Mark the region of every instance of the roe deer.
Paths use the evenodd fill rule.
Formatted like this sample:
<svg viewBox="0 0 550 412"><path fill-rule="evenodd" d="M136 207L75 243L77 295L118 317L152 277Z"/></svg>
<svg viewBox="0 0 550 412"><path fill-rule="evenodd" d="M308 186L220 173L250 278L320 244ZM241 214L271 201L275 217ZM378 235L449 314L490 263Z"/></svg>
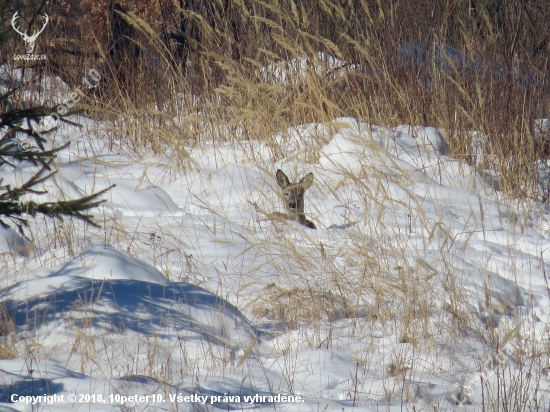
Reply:
<svg viewBox="0 0 550 412"><path fill-rule="evenodd" d="M288 213L287 218L291 220L296 221L305 226L312 229L317 229L313 222L307 219L304 212L304 192L313 184L314 178L313 173L310 173L305 176L297 183L291 183L282 170L278 169L276 173L276 179L278 184L283 190L283 199Z"/></svg>

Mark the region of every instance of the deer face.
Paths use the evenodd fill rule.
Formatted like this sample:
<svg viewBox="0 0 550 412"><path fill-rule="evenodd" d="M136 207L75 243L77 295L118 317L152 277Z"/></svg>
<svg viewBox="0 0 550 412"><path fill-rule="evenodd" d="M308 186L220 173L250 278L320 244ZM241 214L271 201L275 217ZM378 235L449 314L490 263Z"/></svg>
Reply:
<svg viewBox="0 0 550 412"><path fill-rule="evenodd" d="M290 218L294 220L298 219L299 215L304 215L304 193L313 183L314 177L312 172L308 174L297 183L291 183L286 175L279 169L276 174L277 183L282 189L283 200L287 209Z"/></svg>

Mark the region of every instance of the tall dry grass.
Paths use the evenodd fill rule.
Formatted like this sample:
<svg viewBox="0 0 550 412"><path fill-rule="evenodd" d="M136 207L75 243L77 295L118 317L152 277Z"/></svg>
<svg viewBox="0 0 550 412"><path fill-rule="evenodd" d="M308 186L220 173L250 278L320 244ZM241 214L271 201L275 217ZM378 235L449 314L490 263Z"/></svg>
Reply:
<svg viewBox="0 0 550 412"><path fill-rule="evenodd" d="M388 127L404 123L436 126L445 131L453 155L483 169L493 169L503 176L498 187L513 196L531 196L546 200L538 188L535 162L546 158L549 150L547 132L537 132L533 120L547 115L550 35L545 27L550 18L550 5L542 2L471 0L384 2L377 0L332 1L320 0L292 1L235 0L206 2L164 0L159 2L83 2L69 7L61 1L42 7L25 5L23 16L48 11L52 22L39 47L49 55L45 68L75 86L90 67L98 69L103 76L84 106L90 115L114 120L113 139L162 151L168 147L183 150L183 146L203 139L251 138L269 140L273 134L305 122L327 122L339 116L350 116ZM418 40L425 50L433 50L436 45L449 45L471 59L488 63L485 68L460 67L454 59L429 53L422 60L403 57L402 46ZM480 153L472 151L472 130L486 135ZM14 38L8 48L17 49L19 39ZM6 15L21 5L5 6Z"/></svg>
<svg viewBox="0 0 550 412"><path fill-rule="evenodd" d="M23 63L29 66L43 65L47 72L57 74L74 87L91 67L101 71L102 78L84 107L96 117L119 120L112 138L161 150L199 139L224 139L228 136L265 139L298 123L327 122L339 116L350 116L388 127L403 123L436 126L446 131L452 154L470 163L497 170L503 176L501 188L514 196L537 195L534 162L548 155L547 135L541 137L534 127L534 119L547 116L550 35L545 28L550 16L550 5L542 2L471 0L384 2L377 0L332 1L320 0L292 1L233 0L208 2L178 1L143 2L119 1L37 4L4 4L5 32L14 38L3 47L6 52L21 49L21 40L9 31L9 15L18 8L28 21L47 11L52 20L38 47L49 56L46 63ZM489 68L472 70L458 67L452 59L444 64L430 53L422 60L403 58L402 46L418 40L427 51L437 45L450 45L470 58L489 62ZM481 155L472 152L471 130L482 131L486 137ZM278 67L277 76L266 75L265 67ZM333 57L341 61L330 64Z"/></svg>
<svg viewBox="0 0 550 412"><path fill-rule="evenodd" d="M373 124L391 127L401 124L436 126L445 132L452 155L481 169L493 169L503 177L499 187L512 197L530 196L545 201L537 180L537 162L546 160L549 149L546 136L534 127L534 119L547 116L550 33L545 29L550 17L550 4L512 0L383 1L379 0L328 1L324 0L282 1L239 0L215 1L167 0L135 2L84 1L77 5L65 1L51 2L41 10L37 4L4 4L5 17L21 6L22 16L49 12L51 24L37 46L49 57L45 63L16 63L60 76L72 88L81 85L81 79L92 67L102 74L96 88L89 89L79 108L89 116L108 121L113 144L158 151L173 150L184 160L188 146L209 142L216 144L229 140L258 139L272 144L274 161L282 157L272 136L306 122L330 123L333 119L347 115ZM282 236L260 246L258 251L279 249L272 266L280 265L295 277L283 283L294 287L267 285L261 297L250 303L249 311L294 328L302 324L362 315L366 322L358 327L358 333L372 325L396 328L401 343L429 346L436 353L435 335L447 328L456 340L476 322L461 303L467 298L454 282L452 265L438 277L421 265L407 265L407 252L392 250L391 231L380 222L372 222L378 239L351 238L345 257L363 256L362 261L349 261L349 267L362 268L364 276L349 276L340 266L325 264L324 277L311 284L311 275L317 268L312 262L328 260L323 244L304 257ZM441 320L430 315L430 289L441 281L451 303ZM462 67L452 57L433 54L437 45L449 45L471 59L488 63L484 68ZM404 57L402 46L418 40L426 53L424 60ZM16 36L1 49L2 57L22 47ZM395 362L389 374L405 376L408 368ZM323 347L330 339L320 335L311 339L311 347ZM474 151L473 130L486 136L478 150ZM487 405L501 404L499 395L487 394ZM361 252L379 247L380 257ZM520 383L508 387L519 394ZM3 28L9 34L8 17ZM489 343L498 348L497 337Z"/></svg>

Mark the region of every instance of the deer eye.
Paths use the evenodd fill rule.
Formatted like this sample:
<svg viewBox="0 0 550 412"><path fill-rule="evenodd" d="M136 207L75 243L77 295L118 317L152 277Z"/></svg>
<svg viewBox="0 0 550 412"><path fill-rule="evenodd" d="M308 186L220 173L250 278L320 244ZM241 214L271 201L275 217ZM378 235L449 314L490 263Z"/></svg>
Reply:
<svg viewBox="0 0 550 412"><path fill-rule="evenodd" d="M284 195L286 196L290 196L290 193L289 192L285 192Z"/></svg>

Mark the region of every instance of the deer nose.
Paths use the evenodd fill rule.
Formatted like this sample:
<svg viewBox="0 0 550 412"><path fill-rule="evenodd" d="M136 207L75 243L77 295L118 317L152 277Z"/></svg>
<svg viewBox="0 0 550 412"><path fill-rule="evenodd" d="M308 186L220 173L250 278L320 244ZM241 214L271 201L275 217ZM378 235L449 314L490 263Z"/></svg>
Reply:
<svg viewBox="0 0 550 412"><path fill-rule="evenodd" d="M296 209L297 207L296 203L292 202L290 203L289 204L289 208L292 209Z"/></svg>

